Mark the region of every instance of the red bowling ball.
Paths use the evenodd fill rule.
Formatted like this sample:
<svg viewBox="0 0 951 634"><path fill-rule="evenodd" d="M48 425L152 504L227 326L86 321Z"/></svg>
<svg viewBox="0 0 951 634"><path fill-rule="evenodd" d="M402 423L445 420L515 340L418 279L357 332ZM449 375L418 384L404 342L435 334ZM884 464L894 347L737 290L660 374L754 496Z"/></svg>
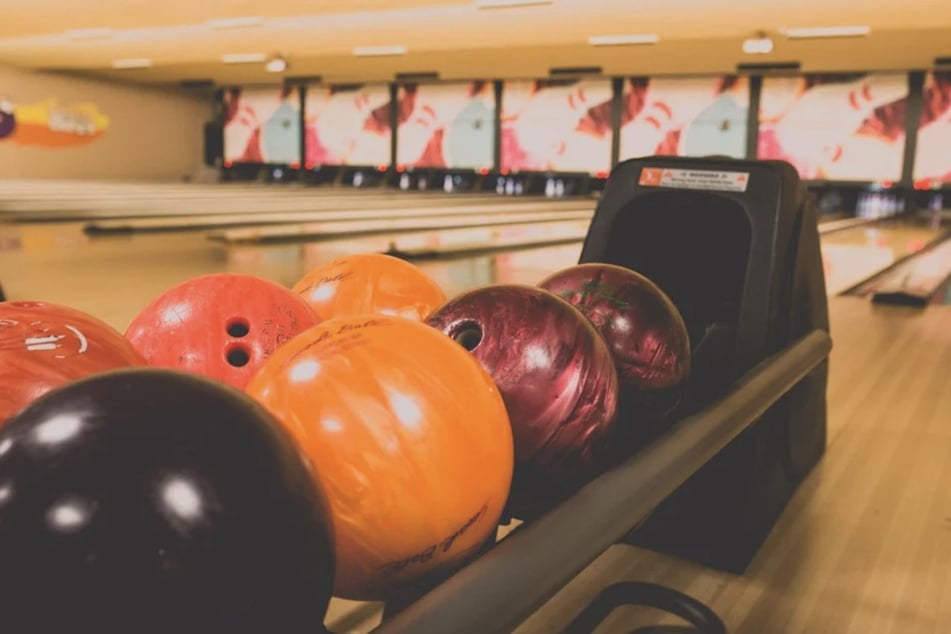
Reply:
<svg viewBox="0 0 951 634"><path fill-rule="evenodd" d="M426 321L470 350L494 379L503 397L514 430L517 476L560 485L572 485L589 474L596 465L596 453L612 432L617 406L617 373L608 348L590 322L569 303L542 289L520 285L496 285L471 291L452 299L433 313Z"/></svg>
<svg viewBox="0 0 951 634"><path fill-rule="evenodd" d="M658 400L648 408L657 412L669 408L673 392L683 387L689 378L691 366L691 350L689 337L683 318L669 297L650 279L630 269L610 264L588 263L570 267L557 272L542 281L539 286L565 299L584 313L599 331L611 350L618 370L621 389L625 396L642 403Z"/></svg>
<svg viewBox="0 0 951 634"><path fill-rule="evenodd" d="M202 276L185 282L165 292L145 308L133 321L125 334L150 365L193 372L219 380L242 389L271 354L294 336L317 323L317 317L305 301L288 289L268 280L244 274L225 273Z"/></svg>
<svg viewBox="0 0 951 634"><path fill-rule="evenodd" d="M105 323L87 314L67 307L41 302L17 302L0 302L0 423L51 390L87 376L114 369L145 365L145 361L122 335Z"/></svg>

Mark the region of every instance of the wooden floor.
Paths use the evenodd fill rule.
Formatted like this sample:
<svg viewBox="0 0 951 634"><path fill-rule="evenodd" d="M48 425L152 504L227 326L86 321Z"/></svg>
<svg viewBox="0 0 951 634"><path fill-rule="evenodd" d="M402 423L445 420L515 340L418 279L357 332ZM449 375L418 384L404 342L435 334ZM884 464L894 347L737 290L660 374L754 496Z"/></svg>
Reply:
<svg viewBox="0 0 951 634"><path fill-rule="evenodd" d="M924 311L875 307L862 298L831 299L834 346L829 394L830 430L827 455L797 493L749 571L739 578L624 545L610 549L518 630L518 634L556 632L604 586L625 579L657 582L682 590L711 605L734 634L951 634L951 307L931 307ZM11 298L57 301L94 313L121 330L146 302L170 285L199 274L222 270L252 272L290 285L311 266L348 250L360 250L366 243L224 249L197 235L89 240L75 224L30 226L0 226L0 279ZM425 265L449 293L492 282L535 282L553 269L574 262L579 248L570 246ZM327 624L334 632L367 632L379 622L379 606L334 601ZM655 612L628 608L616 612L597 633L627 633L637 625L664 622Z"/></svg>

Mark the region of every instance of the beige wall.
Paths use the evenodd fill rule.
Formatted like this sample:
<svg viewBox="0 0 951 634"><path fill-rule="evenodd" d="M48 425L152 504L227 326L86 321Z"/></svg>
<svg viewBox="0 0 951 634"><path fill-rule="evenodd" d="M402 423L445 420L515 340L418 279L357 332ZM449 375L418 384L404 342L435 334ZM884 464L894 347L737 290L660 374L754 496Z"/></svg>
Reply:
<svg viewBox="0 0 951 634"><path fill-rule="evenodd" d="M46 73L34 73L0 66L0 99L7 99L18 105L26 105L54 98L64 105L77 102L93 102L110 120L110 127L100 138L85 146L52 148L20 145L10 139L0 139L0 178L74 178L140 180L180 180L201 170L203 154L203 123L211 118L212 101L209 94L190 94L177 87L150 87Z"/></svg>

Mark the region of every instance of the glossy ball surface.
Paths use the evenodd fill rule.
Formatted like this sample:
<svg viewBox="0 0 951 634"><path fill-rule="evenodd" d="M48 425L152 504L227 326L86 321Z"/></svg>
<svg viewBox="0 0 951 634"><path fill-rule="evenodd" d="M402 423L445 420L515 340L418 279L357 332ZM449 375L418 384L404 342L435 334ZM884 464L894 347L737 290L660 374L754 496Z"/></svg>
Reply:
<svg viewBox="0 0 951 634"><path fill-rule="evenodd" d="M581 476L593 466L598 446L609 438L615 421L617 398L617 373L609 351L591 323L569 303L542 289L521 285L496 285L472 290L452 299L432 314L426 322L468 349L493 378L503 397L513 429L517 466L527 472L568 482Z"/></svg>
<svg viewBox="0 0 951 634"><path fill-rule="evenodd" d="M558 295L579 309L596 327L610 348L618 369L621 388L625 395L645 403L653 399L658 401L654 411L665 410L676 396L673 392L686 385L691 371L691 349L689 337L683 318L669 297L650 279L630 269L608 264L588 263L562 269L542 281L539 286Z"/></svg>
<svg viewBox="0 0 951 634"><path fill-rule="evenodd" d="M71 308L43 302L10 301L0 303L0 424L21 409L51 390L86 376L113 369L145 365L145 361L119 332L97 318Z"/></svg>
<svg viewBox="0 0 951 634"><path fill-rule="evenodd" d="M404 260L384 254L366 253L343 257L311 270L296 283L292 290L305 299L322 321L334 318L370 314L398 316L420 321L447 299L444 290L418 267Z"/></svg>
<svg viewBox="0 0 951 634"><path fill-rule="evenodd" d="M379 600L422 578L463 563L494 534L509 492L513 468L512 433L501 396L487 373L457 344L422 323L396 317L373 316L332 319L299 335L270 359L246 389L286 425L315 465L315 477L330 499L335 530L338 563L335 595L350 599Z"/></svg>
<svg viewBox="0 0 951 634"><path fill-rule="evenodd" d="M126 336L151 366L195 372L241 389L271 354L295 335L316 323L317 319L306 303L288 289L268 280L245 274L223 273L197 277L171 288L154 300L135 318L126 331Z"/></svg>
<svg viewBox="0 0 951 634"><path fill-rule="evenodd" d="M331 529L325 504L312 484L308 466L281 426L247 396L206 378L172 371L146 368L100 374L49 393L0 428L0 586L4 631L43 634L57 632L279 632L291 634L319 631L330 596L333 567Z"/></svg>

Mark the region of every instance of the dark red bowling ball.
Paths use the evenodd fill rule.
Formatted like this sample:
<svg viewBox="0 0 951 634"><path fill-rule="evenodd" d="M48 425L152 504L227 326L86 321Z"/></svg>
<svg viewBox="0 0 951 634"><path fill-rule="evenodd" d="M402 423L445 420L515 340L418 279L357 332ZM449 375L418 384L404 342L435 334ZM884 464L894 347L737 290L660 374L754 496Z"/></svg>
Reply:
<svg viewBox="0 0 951 634"><path fill-rule="evenodd" d="M516 462L516 478L541 476L561 485L572 484L592 471L599 446L611 433L615 418L617 399L617 376L610 352L592 324L569 303L542 289L520 285L496 285L470 291L451 300L435 311L426 321L471 351L493 378L501 392L513 428Z"/></svg>
<svg viewBox="0 0 951 634"><path fill-rule="evenodd" d="M255 276L232 273L221 273L197 277L171 288L154 300L135 318L126 331L126 336L143 356L149 365L198 373L242 389L273 352L296 335L317 323L318 318L305 300L279 284Z"/></svg>
<svg viewBox="0 0 951 634"><path fill-rule="evenodd" d="M331 592L334 569L331 528L327 508L298 449L270 415L243 393L202 377L169 370L146 368L110 372L81 380L45 395L0 428L0 600L3 632L195 633L309 633L321 631Z"/></svg>
<svg viewBox="0 0 951 634"><path fill-rule="evenodd" d="M547 278L538 285L568 301L584 313L598 329L611 350L618 370L621 389L624 396L648 405L652 415L661 415L677 400L677 396L689 378L691 366L691 350L688 332L681 314L667 295L650 279L630 269L610 264L588 263L562 269Z"/></svg>

